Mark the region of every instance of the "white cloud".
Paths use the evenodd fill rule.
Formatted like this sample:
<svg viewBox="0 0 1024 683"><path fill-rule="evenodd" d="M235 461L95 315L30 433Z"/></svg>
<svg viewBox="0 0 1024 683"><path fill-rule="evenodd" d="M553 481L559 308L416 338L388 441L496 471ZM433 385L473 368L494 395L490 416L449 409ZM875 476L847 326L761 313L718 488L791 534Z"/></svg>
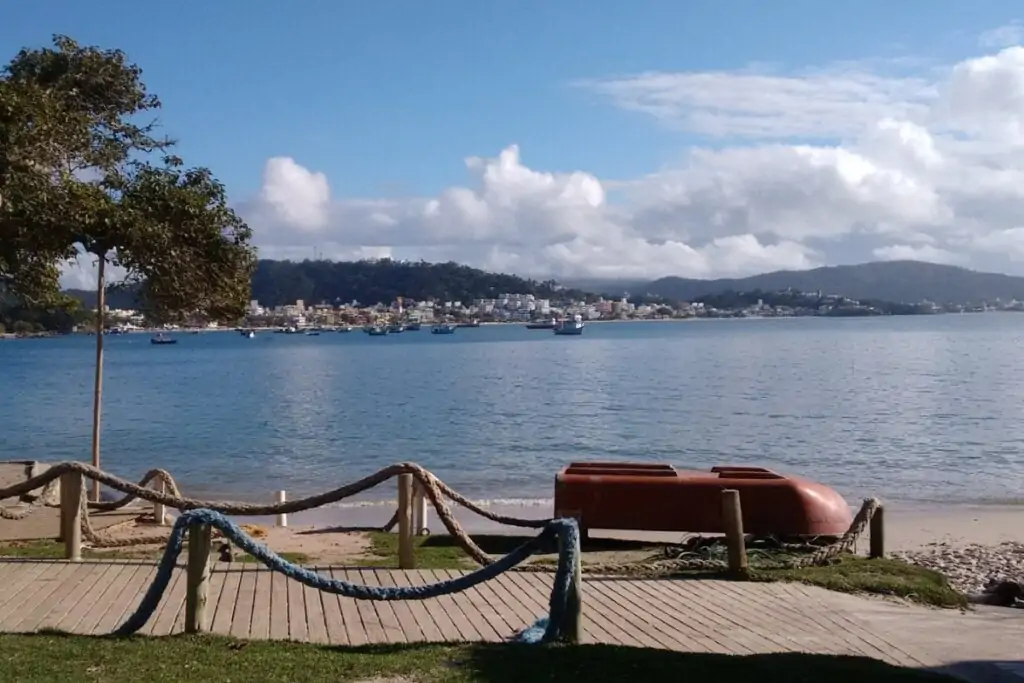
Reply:
<svg viewBox="0 0 1024 683"><path fill-rule="evenodd" d="M893 75L893 63L865 62L783 73L765 72L652 73L587 81L584 85L616 105L695 134L718 136L716 145L680 149L677 163L640 178L610 183L584 171L550 173L531 168L517 146L512 144L493 158L467 158L468 181L432 196L398 199L348 198L324 176L287 157L268 160L260 193L239 207L252 226L263 257L307 258L316 254L343 259L373 256L435 260L451 259L481 267L530 275L654 277L670 274L697 277L737 276L770 270L882 259L913 258L1024 274L1024 48L1012 47L956 64Z"/></svg>

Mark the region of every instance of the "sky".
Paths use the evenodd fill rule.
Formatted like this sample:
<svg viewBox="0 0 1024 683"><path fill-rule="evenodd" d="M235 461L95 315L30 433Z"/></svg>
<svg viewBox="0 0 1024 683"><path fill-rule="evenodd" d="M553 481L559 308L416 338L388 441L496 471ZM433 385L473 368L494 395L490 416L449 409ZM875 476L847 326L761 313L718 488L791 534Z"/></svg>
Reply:
<svg viewBox="0 0 1024 683"><path fill-rule="evenodd" d="M254 240L264 258L392 258L460 261L477 267L538 277L654 278L669 275L709 278L885 259L918 259L1024 276L1024 8L1009 0L716 1L636 0L631 2L415 0L174 3L52 0L5 6L0 41L4 56L64 33L85 44L122 49L143 68L145 82L164 102L159 121L188 164L208 166L228 187L234 206L254 230ZM65 285L89 285L93 268L82 262L66 270Z"/></svg>

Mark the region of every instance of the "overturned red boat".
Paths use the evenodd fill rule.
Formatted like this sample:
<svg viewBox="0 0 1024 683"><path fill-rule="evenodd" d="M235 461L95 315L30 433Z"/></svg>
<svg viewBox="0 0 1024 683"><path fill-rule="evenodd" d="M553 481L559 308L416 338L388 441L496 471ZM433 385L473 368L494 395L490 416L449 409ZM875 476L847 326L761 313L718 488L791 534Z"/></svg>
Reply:
<svg viewBox="0 0 1024 683"><path fill-rule="evenodd" d="M555 477L555 516L577 518L583 531L595 529L706 533L723 533L721 491L727 489L739 490L745 532L749 534L783 536L839 536L847 530L852 520L850 507L840 494L828 486L799 477L784 476L765 468L721 466L705 471L679 470L667 464L600 462L577 462L566 466Z"/></svg>

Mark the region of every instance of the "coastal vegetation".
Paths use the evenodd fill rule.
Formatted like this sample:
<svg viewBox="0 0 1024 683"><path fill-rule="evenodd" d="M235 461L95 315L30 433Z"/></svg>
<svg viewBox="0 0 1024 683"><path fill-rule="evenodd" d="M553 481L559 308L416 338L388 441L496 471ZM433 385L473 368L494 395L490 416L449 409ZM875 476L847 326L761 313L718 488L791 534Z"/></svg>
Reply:
<svg viewBox="0 0 1024 683"><path fill-rule="evenodd" d="M134 285L148 315L155 320L174 320L199 312L212 319L238 320L248 299L256 252L250 245L251 231L229 206L225 188L206 167L189 168L171 152L175 142L157 134L156 112L162 103L143 83L140 70L122 51L80 45L69 37L54 36L51 47L21 49L0 73L0 279L5 297L30 308L52 310L68 305L58 286L63 264L81 259L96 270L95 330L104 330L105 295L109 281L108 266L118 269L120 285ZM97 333L91 459L98 467L103 368L103 335ZM95 483L92 495L98 499L99 487Z"/></svg>
<svg viewBox="0 0 1024 683"><path fill-rule="evenodd" d="M505 643L450 645L389 645L338 647L279 641L242 641L213 635L117 638L77 636L49 632L29 635L0 635L0 678L21 683L50 683L54 681L102 681L106 683L193 683L234 680L297 683L327 681L358 683L393 681L407 683L564 683L568 681L669 681L684 676L693 680L721 680L733 683L791 683L797 681L827 681L831 683L949 683L958 680L938 673L896 666L865 657L786 653L743 656L677 652L609 645L545 646Z"/></svg>

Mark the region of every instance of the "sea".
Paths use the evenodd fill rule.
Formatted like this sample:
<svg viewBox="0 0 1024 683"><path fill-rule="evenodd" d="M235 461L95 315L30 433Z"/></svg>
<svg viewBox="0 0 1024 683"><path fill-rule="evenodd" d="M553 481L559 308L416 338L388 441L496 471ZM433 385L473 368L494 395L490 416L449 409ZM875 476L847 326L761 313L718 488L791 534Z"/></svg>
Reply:
<svg viewBox="0 0 1024 683"><path fill-rule="evenodd" d="M1024 501L1024 314L976 314L845 319L806 318L590 323L579 338L514 325L487 325L444 336L422 331L373 338L358 331L311 336L259 333L251 340L233 332L175 333L176 345L152 345L146 333L106 337L102 433L102 468L133 480L155 466L169 470L187 494L269 502L280 488L291 498L335 488L398 461L418 462L468 497L493 505L550 509L556 472L572 461L639 461L702 470L718 465L755 465L828 483L854 504L867 495L908 504L1010 504ZM95 337L0 341L0 460L89 461ZM340 505L394 505L392 485Z"/></svg>

